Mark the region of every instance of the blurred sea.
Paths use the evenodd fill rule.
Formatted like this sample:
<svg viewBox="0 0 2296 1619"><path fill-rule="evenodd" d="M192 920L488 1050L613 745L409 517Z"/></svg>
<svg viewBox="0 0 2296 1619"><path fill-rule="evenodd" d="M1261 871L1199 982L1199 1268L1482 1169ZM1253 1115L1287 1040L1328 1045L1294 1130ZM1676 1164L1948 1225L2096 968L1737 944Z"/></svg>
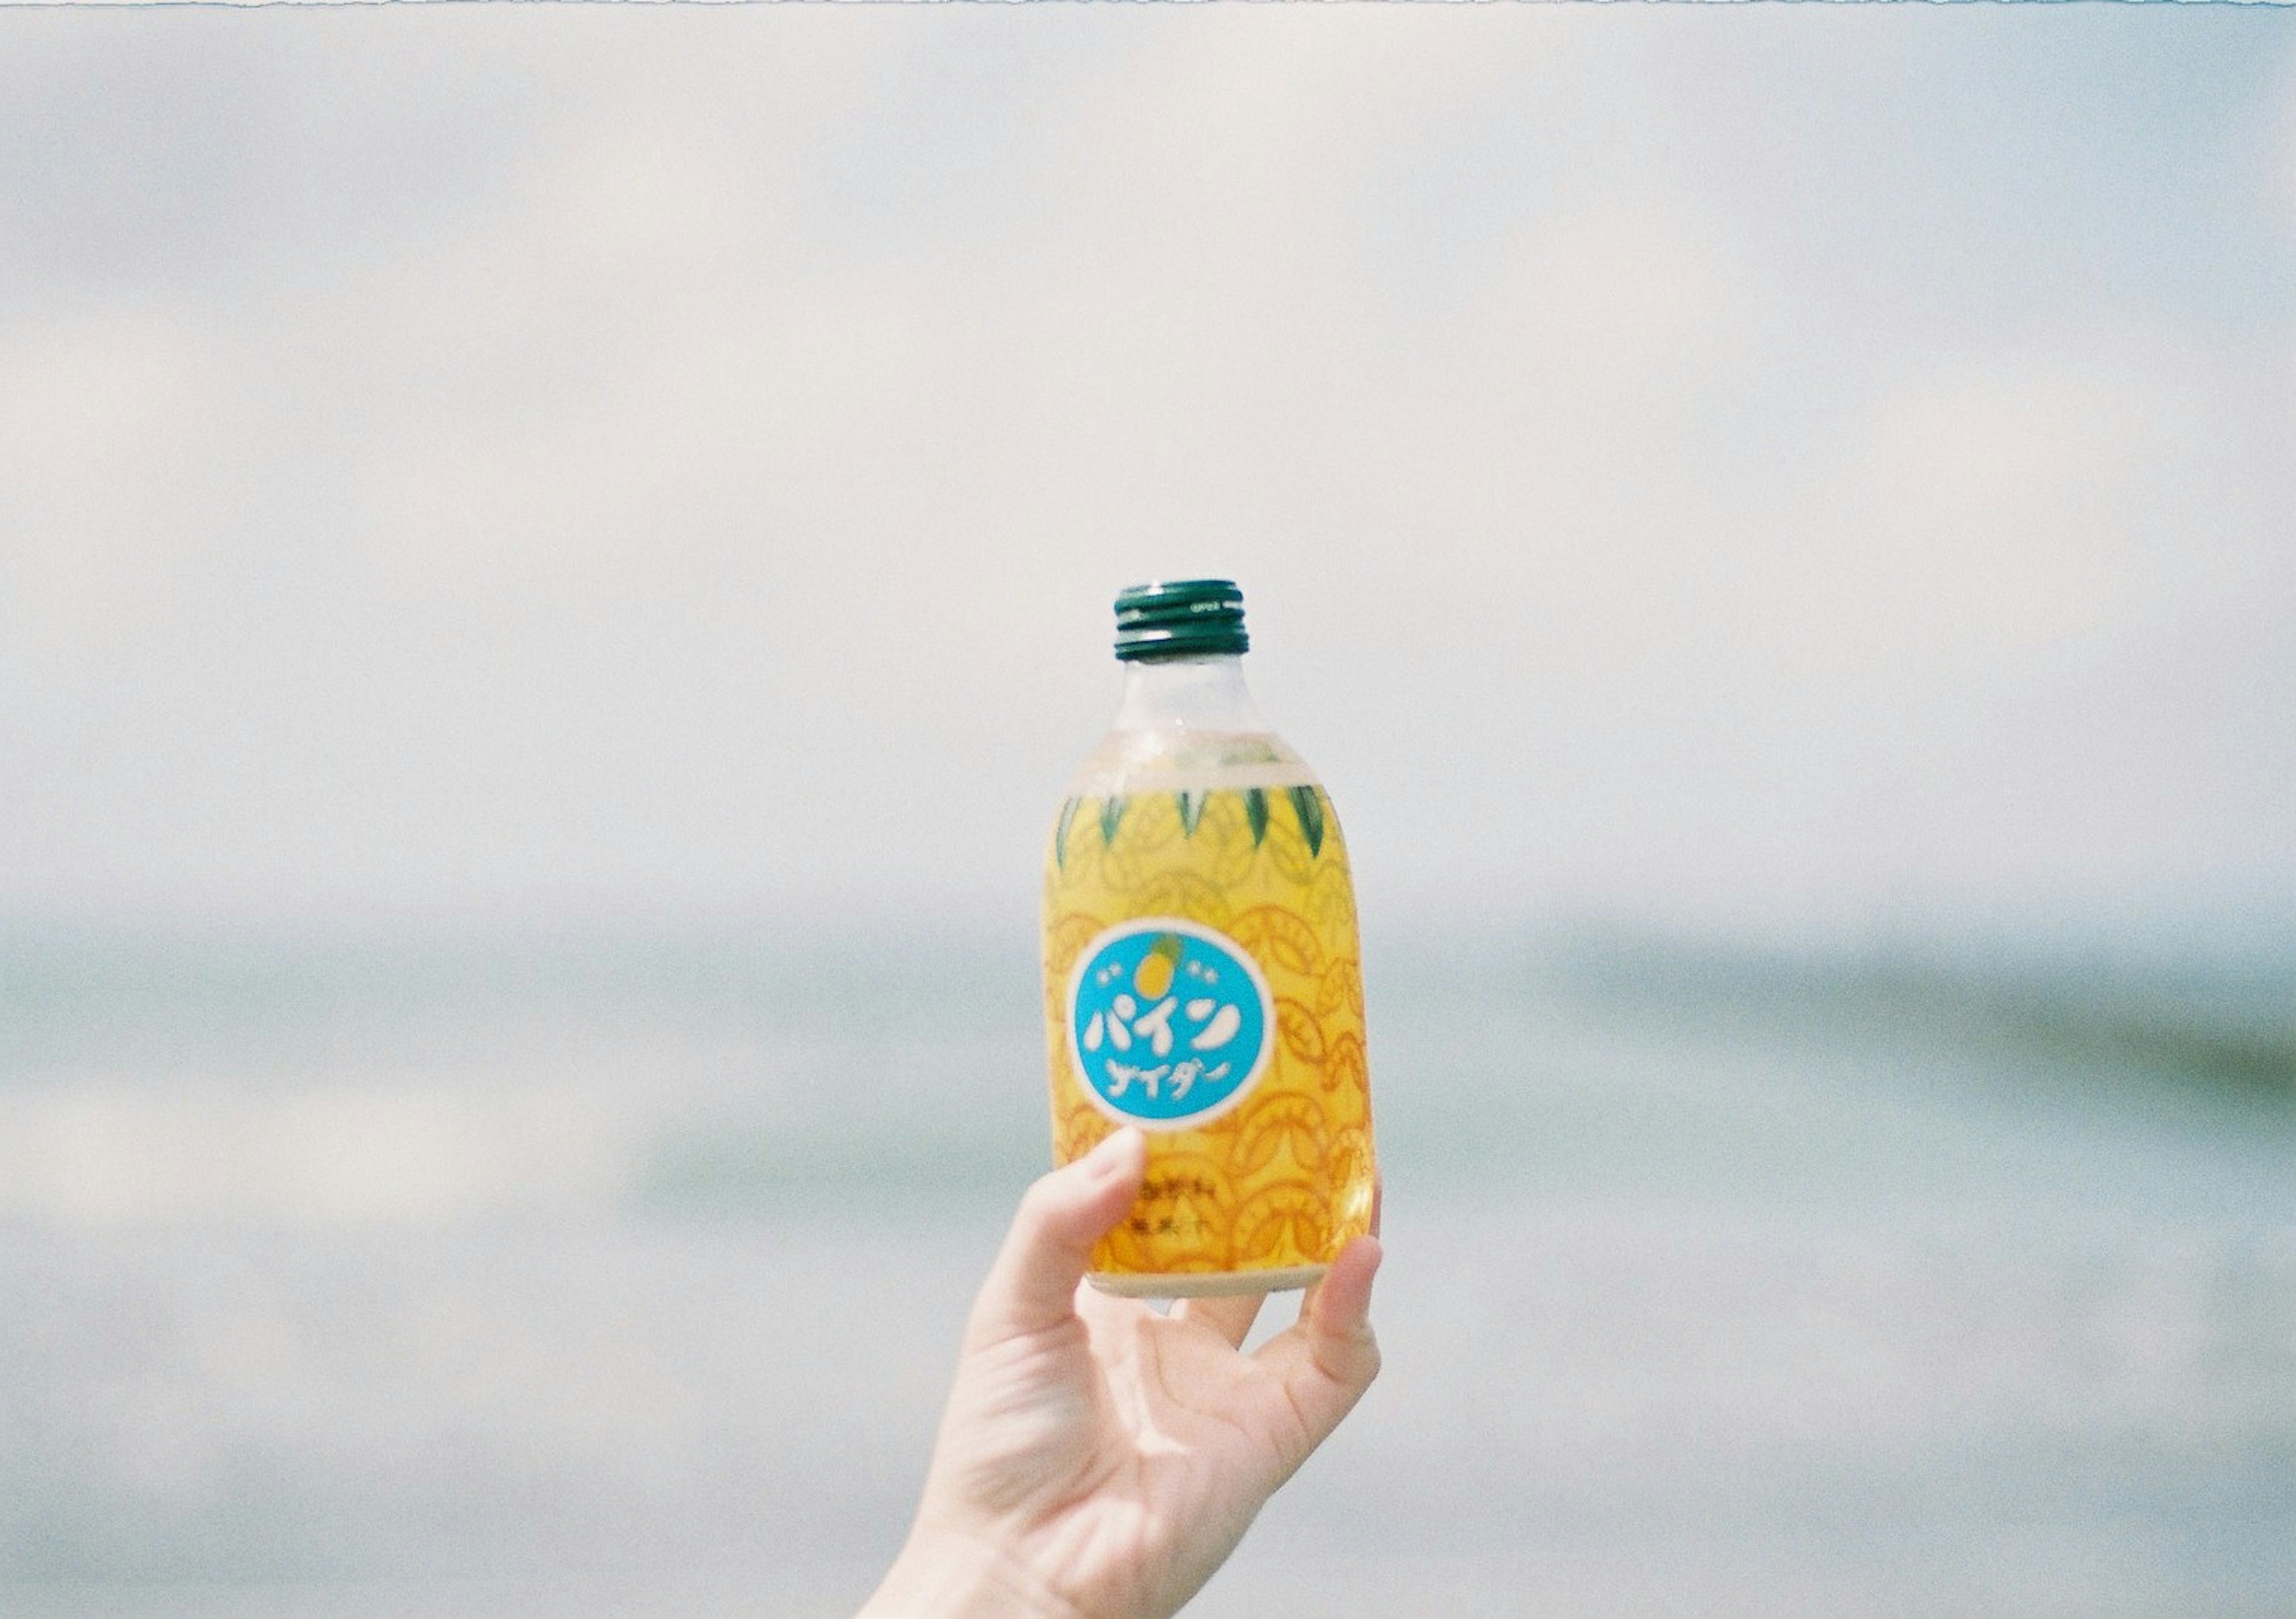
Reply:
<svg viewBox="0 0 2296 1619"><path fill-rule="evenodd" d="M859 1602L906 1530L964 1308L1017 1192L1046 1157L1033 939L1023 931L852 936L797 948L763 932L165 939L22 928L0 933L0 1614L237 1619L476 1619L837 1615ZM1275 1503L1192 1615L2296 1615L2296 960L2282 950L2139 954L1995 946L1767 953L1610 934L1370 938L1366 974L1390 1257L1377 1302L1388 1372L1356 1418Z"/></svg>

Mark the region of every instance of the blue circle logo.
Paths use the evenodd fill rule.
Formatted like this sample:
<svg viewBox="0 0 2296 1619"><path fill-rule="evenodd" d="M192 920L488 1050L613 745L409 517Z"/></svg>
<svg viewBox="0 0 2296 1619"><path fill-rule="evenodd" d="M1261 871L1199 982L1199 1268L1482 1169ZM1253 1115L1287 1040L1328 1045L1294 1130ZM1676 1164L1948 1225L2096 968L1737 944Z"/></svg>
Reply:
<svg viewBox="0 0 2296 1619"><path fill-rule="evenodd" d="M1086 944L1070 975L1067 1000L1070 1052L1086 1091L1100 1109L1120 1121L1153 1129L1201 1124L1240 1101L1258 1078L1269 1056L1273 999L1256 961L1234 940L1210 928L1176 918L1142 918L1111 928Z"/></svg>

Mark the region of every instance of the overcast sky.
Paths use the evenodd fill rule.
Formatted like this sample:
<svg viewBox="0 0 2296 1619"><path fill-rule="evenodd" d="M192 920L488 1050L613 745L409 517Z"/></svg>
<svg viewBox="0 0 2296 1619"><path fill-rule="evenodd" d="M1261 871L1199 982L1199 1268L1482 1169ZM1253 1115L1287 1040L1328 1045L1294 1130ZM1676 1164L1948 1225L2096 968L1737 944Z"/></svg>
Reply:
<svg viewBox="0 0 2296 1619"><path fill-rule="evenodd" d="M319 13L0 12L0 916L131 919L809 912L838 904L1025 914L1054 801L1113 706L1108 599L1136 578L1222 572L1245 585L1261 703L1331 782L1378 914L1620 915L1735 928L2296 911L2296 15L2218 7L382 8Z"/></svg>

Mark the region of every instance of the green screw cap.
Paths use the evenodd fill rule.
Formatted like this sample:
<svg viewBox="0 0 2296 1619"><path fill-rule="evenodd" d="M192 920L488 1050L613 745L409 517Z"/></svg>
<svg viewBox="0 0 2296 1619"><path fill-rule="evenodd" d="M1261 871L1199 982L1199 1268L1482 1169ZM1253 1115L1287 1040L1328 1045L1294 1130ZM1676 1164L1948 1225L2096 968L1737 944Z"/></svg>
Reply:
<svg viewBox="0 0 2296 1619"><path fill-rule="evenodd" d="M1127 587L1116 598L1115 657L1125 661L1241 654L1249 650L1240 588L1224 578L1152 582Z"/></svg>

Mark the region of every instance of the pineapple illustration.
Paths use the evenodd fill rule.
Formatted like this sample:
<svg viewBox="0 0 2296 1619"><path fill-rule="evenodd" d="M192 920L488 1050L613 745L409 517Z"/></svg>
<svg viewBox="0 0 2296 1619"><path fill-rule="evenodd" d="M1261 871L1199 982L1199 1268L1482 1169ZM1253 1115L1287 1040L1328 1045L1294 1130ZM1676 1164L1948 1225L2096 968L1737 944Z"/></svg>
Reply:
<svg viewBox="0 0 2296 1619"><path fill-rule="evenodd" d="M1177 935L1166 933L1159 936L1136 967L1134 977L1134 986L1137 993L1151 1003L1161 999L1170 988L1183 950L1183 942Z"/></svg>

